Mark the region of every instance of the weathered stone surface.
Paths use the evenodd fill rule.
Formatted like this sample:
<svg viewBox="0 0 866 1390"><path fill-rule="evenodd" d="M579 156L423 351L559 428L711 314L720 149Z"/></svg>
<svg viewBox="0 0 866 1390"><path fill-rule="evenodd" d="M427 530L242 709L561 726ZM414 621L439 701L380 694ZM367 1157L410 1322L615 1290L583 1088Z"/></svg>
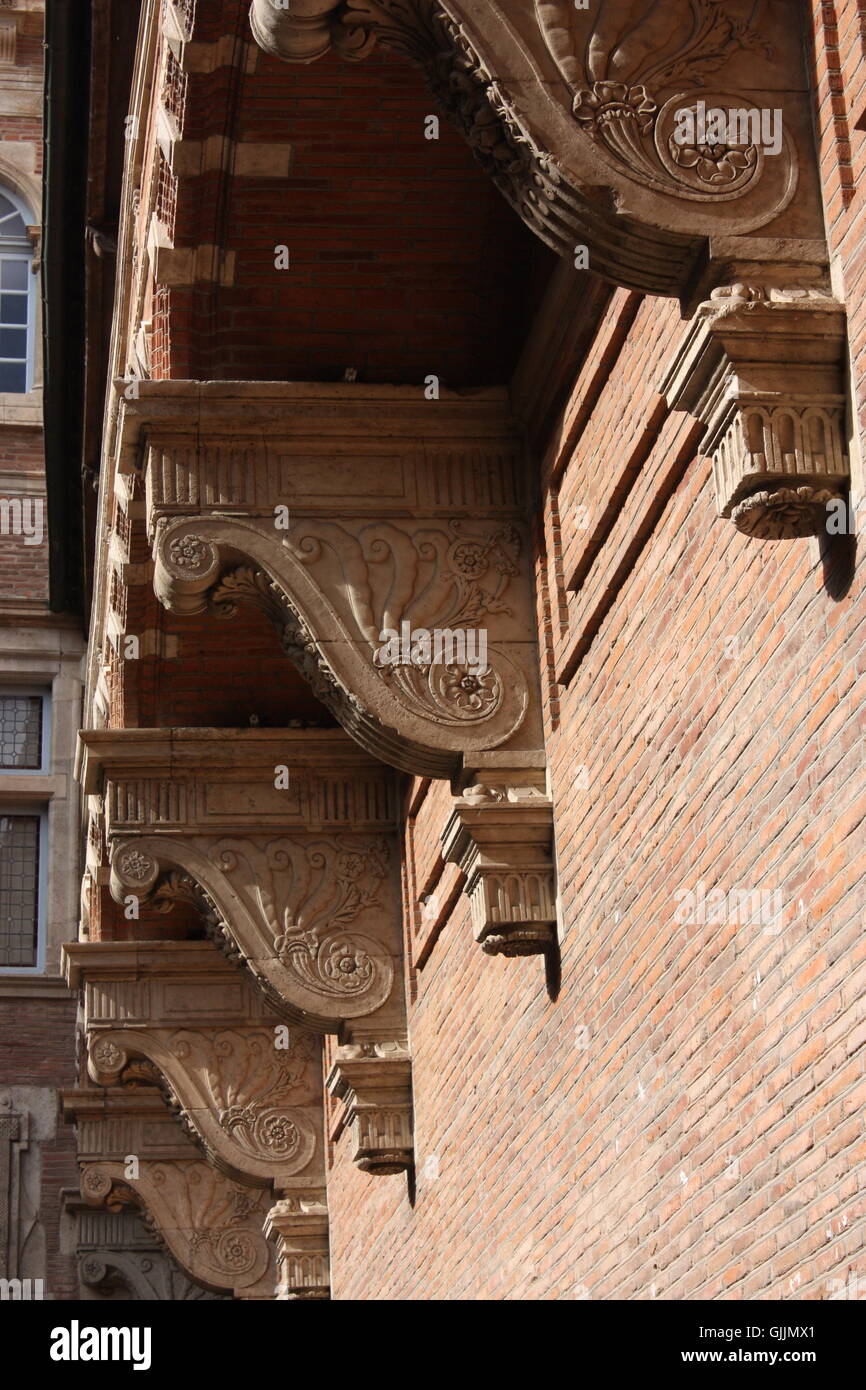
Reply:
<svg viewBox="0 0 866 1390"><path fill-rule="evenodd" d="M392 786L387 773L370 762L340 732L259 731L226 737L218 730L97 732L83 734L85 788L103 791L100 820L110 866L110 891L118 903L152 902L169 910L178 898L195 903L217 942L246 963L277 1010L308 1027L333 1032L349 1021L354 1029L400 1027L403 1018L400 921Z"/></svg>
<svg viewBox="0 0 866 1390"><path fill-rule="evenodd" d="M160 1085L215 1165L239 1182L297 1190L321 1186L324 1180L321 1039L280 1024L247 974L240 972L206 942L142 943L81 943L66 947L66 969L71 986L84 985L84 1027L90 1076L97 1085L112 1087L137 1076Z"/></svg>
<svg viewBox="0 0 866 1390"><path fill-rule="evenodd" d="M273 1252L261 1231L269 1208L268 1193L234 1183L200 1156L158 1094L148 1087L138 1092L118 1089L68 1091L63 1097L66 1116L77 1124L82 1196L88 1204L117 1211L130 1204L142 1207L159 1231L172 1254L193 1280L212 1290L229 1292L243 1299L272 1298L274 1286Z"/></svg>

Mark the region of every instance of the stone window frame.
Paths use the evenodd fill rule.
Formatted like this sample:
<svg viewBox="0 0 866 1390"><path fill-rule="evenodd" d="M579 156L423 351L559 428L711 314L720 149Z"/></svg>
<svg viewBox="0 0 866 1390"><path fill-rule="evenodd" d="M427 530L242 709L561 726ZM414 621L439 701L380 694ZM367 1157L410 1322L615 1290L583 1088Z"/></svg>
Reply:
<svg viewBox="0 0 866 1390"><path fill-rule="evenodd" d="M30 230L34 226L33 215L24 199L7 181L0 179L0 195L10 202L24 223L25 235L20 238L5 239L0 230L0 254L3 258L25 262L27 266L27 332L25 384L22 390L4 391L2 396L16 398L29 396L34 391L37 375L38 277L34 272L36 252Z"/></svg>

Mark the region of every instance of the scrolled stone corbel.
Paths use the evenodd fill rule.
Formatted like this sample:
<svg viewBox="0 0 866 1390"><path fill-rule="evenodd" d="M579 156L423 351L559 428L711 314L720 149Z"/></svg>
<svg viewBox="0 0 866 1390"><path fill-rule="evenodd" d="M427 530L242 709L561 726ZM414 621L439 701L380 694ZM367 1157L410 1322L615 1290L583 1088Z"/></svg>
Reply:
<svg viewBox="0 0 866 1390"><path fill-rule="evenodd" d="M346 1123L352 1127L354 1161L362 1171L377 1175L391 1175L412 1169L414 1161L413 1121L411 1086L411 1060L405 1048L398 1042L357 1044L339 1049L326 1083L329 1093L344 1103Z"/></svg>
<svg viewBox="0 0 866 1390"><path fill-rule="evenodd" d="M812 288L779 289L739 284L719 289L699 309L662 387L672 408L686 410L707 426L700 451L712 457L718 514L757 539L789 539L817 534L827 527L827 504L845 494L850 470L846 453L844 364L846 339L844 307L830 296Z"/></svg>
<svg viewBox="0 0 866 1390"><path fill-rule="evenodd" d="M385 945L371 934L385 917L390 870L387 863L387 843L375 836L362 846L336 837L314 841L286 837L221 839L214 844L173 836L141 836L117 842L112 845L110 890L117 903L124 904L130 895L157 900L163 883L178 869L184 890L198 901L214 935L239 953L276 1011L318 1031L333 1031L345 1021L370 1015L390 999L395 976L393 961ZM308 893L310 876L319 890L318 914L311 909L303 926L295 920L297 883ZM371 885L367 894L356 893L355 911L336 911L360 877L366 875ZM378 907L378 918L369 932L347 920L353 916L371 920Z"/></svg>
<svg viewBox="0 0 866 1390"><path fill-rule="evenodd" d="M552 856L553 815L551 802L540 792L529 787L502 789L479 785L468 789L456 804L442 836L443 860L457 864L466 877L465 891L470 901L475 939L487 954L515 957L544 953L554 944L556 936L556 901Z"/></svg>

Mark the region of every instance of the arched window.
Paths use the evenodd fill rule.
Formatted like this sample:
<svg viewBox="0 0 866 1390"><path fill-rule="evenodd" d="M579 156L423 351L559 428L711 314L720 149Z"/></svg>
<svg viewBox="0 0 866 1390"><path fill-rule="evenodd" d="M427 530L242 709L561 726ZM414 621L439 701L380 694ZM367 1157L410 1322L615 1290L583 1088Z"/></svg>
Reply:
<svg viewBox="0 0 866 1390"><path fill-rule="evenodd" d="M33 250L27 230L28 213L23 203L7 189L0 191L0 392L26 392L32 388L34 351L36 283L32 272Z"/></svg>

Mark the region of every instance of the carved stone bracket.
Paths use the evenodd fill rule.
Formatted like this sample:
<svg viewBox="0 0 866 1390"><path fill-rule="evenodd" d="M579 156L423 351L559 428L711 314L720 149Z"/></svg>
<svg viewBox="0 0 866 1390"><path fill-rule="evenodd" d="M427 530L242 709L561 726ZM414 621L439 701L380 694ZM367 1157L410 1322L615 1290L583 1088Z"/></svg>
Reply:
<svg viewBox="0 0 866 1390"><path fill-rule="evenodd" d="M89 1205L119 1211L131 1205L142 1208L175 1258L192 1279L209 1289L247 1299L273 1298L275 1275L272 1250L262 1232L271 1199L266 1192L239 1186L202 1159L158 1094L152 1091L80 1090L63 1094L65 1116L77 1123L82 1196Z"/></svg>
<svg viewBox="0 0 866 1390"><path fill-rule="evenodd" d="M760 539L794 538L820 533L827 526L827 503L841 496L848 485L849 467L846 451L844 367L846 340L844 307L828 296L804 289L778 290L738 285L719 291L700 309L669 372L664 388L671 406L689 411L708 427L702 448L712 459L718 512L745 533Z"/></svg>
<svg viewBox="0 0 866 1390"><path fill-rule="evenodd" d="M110 1300L173 1301L208 1301L227 1299L229 1295L210 1292L190 1280L167 1251L162 1248L159 1238L147 1228L135 1210L110 1211L90 1207L82 1200L77 1198L66 1203L66 1209L75 1212L78 1230L77 1248L79 1277L86 1298Z"/></svg>
<svg viewBox="0 0 866 1390"><path fill-rule="evenodd" d="M484 169L531 228L561 254L571 256L576 243L589 247L592 269L621 285L658 294L683 294L700 258L773 262L815 261L824 257L808 87L796 25L790 25L787 5L765 0L670 0L665 5L603 0L579 8L570 0L325 0L278 8L268 0L252 0L253 35L264 49L288 61L311 61L332 47L348 59L364 59L377 45L405 55L421 67L441 108L464 135ZM707 126L707 113L720 112L722 124ZM771 226L764 243L754 234Z"/></svg>
<svg viewBox="0 0 866 1390"><path fill-rule="evenodd" d="M346 1123L353 1127L353 1159L361 1170L375 1175L391 1175L412 1168L414 1151L411 1082L411 1063L408 1052L398 1043L341 1047L338 1051L327 1081L328 1092L344 1103Z"/></svg>
<svg viewBox="0 0 866 1390"><path fill-rule="evenodd" d="M504 788L481 786L470 788L456 804L442 836L443 859L457 864L466 877L465 891L470 900L474 935L487 954L513 957L542 953L554 943L556 932L556 901L552 857L553 807L540 791L529 788Z"/></svg>
<svg viewBox="0 0 866 1390"><path fill-rule="evenodd" d="M84 984L84 1029L87 1042L89 1075L98 1086L110 1087L142 1079L158 1084L215 1165L234 1179L251 1185L298 1191L324 1182L321 1039L280 1026L252 982L206 942L156 943L73 944L64 949L69 985Z"/></svg>
<svg viewBox="0 0 866 1390"><path fill-rule="evenodd" d="M324 1300L330 1297L328 1214L324 1194L312 1194L307 1198L287 1198L277 1203L269 1212L265 1226L265 1233L268 1239L276 1243L278 1275L277 1299L281 1301L303 1301Z"/></svg>
<svg viewBox="0 0 866 1390"><path fill-rule="evenodd" d="M250 968L268 1001L282 1015L323 1033L348 1027L353 1036L384 1036L403 1027L401 907L397 880L392 790L387 772L371 764L344 735L288 731L239 734L228 742L215 731L133 731L82 734L86 750L82 775L88 792L102 785L111 892L118 904L147 904L168 911L179 898L196 904L217 945ZM283 768L287 786L275 788L275 770Z"/></svg>
<svg viewBox="0 0 866 1390"><path fill-rule="evenodd" d="M287 654L319 698L357 742L377 758L406 772L433 777L456 777L477 755L494 748L540 749L542 738L530 550L526 526L526 451L502 392L444 393L433 403L413 388L294 386L280 383L142 383L137 401L123 401L119 458L121 471L144 463L148 533L153 549L155 594L166 607L182 616L205 612L230 623L245 604L256 605L273 624Z"/></svg>

